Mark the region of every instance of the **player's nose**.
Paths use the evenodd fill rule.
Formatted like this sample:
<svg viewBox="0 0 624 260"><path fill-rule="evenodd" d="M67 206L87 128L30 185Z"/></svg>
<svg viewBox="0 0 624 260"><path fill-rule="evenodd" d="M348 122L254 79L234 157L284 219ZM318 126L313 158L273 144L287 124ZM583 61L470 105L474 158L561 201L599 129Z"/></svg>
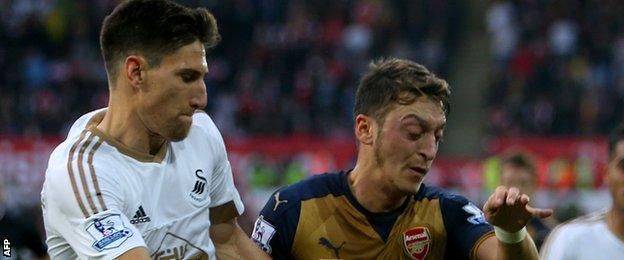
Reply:
<svg viewBox="0 0 624 260"><path fill-rule="evenodd" d="M425 160L426 161L430 161L434 159L437 153L438 147L438 143L434 135L432 134L428 134L423 137L420 147L419 153Z"/></svg>
<svg viewBox="0 0 624 260"><path fill-rule="evenodd" d="M191 98L189 102L191 107L195 109L204 109L207 103L207 96L205 84L202 79L197 85L194 89Z"/></svg>

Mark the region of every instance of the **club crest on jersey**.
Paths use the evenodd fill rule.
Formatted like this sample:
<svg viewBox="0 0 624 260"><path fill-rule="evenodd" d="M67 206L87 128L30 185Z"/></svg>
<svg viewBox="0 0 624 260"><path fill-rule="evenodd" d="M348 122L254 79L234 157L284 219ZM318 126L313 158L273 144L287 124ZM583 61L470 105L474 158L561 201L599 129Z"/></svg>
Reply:
<svg viewBox="0 0 624 260"><path fill-rule="evenodd" d="M197 169L195 172L196 180L192 189L189 195L193 201L195 203L199 203L207 199L207 195L209 192L209 188L207 185L207 175L201 169Z"/></svg>
<svg viewBox="0 0 624 260"><path fill-rule="evenodd" d="M101 251L108 249L116 248L133 235L133 232L125 226L119 214L112 214L101 218L95 218L86 230L95 241L92 245L97 251Z"/></svg>
<svg viewBox="0 0 624 260"><path fill-rule="evenodd" d="M404 245L406 252L412 259L420 260L425 259L430 250L431 242L431 237L429 231L427 227L416 227L408 230L403 233L403 237Z"/></svg>

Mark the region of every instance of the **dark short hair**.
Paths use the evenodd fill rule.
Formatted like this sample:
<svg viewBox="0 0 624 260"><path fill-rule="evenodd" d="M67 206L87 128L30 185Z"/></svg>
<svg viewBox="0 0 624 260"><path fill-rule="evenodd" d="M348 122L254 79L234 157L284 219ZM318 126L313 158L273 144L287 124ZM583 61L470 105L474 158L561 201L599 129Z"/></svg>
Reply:
<svg viewBox="0 0 624 260"><path fill-rule="evenodd" d="M524 153L520 152L513 152L503 157L501 166L502 165L510 165L517 168L523 169L530 173L533 177L536 177L536 169L535 164L532 158L528 155Z"/></svg>
<svg viewBox="0 0 624 260"><path fill-rule="evenodd" d="M448 115L450 107L449 99L450 95L450 87L446 81L437 77L422 65L408 60L393 58L374 60L369 66L369 70L362 78L356 92L354 112L354 116L361 114L371 116L383 124L386 115L393 104L411 104L418 97L423 96L427 96L442 103L444 113Z"/></svg>
<svg viewBox="0 0 624 260"><path fill-rule="evenodd" d="M614 159L615 154L615 150L618 142L624 140L624 123L620 123L615 129L613 129L609 136L608 145L608 159L610 160Z"/></svg>
<svg viewBox="0 0 624 260"><path fill-rule="evenodd" d="M100 34L101 52L110 78L116 77L116 64L129 55L136 54L146 57L149 66L156 67L160 64L162 57L173 53L182 47L198 40L208 49L217 45L220 39L215 18L209 11L204 8L192 9L170 1L162 0L130 0L119 5L104 20Z"/></svg>

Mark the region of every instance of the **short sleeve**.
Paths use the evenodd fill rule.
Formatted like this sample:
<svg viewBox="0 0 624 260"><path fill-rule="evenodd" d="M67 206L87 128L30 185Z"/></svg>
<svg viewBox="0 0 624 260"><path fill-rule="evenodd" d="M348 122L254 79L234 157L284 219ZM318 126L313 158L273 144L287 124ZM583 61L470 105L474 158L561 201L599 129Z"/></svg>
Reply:
<svg viewBox="0 0 624 260"><path fill-rule="evenodd" d="M141 234L122 211L124 196L123 185L110 178L110 168L102 167L95 167L91 164L81 163L79 159L73 161L70 168L65 158L65 164L55 164L52 160L46 173L46 179L42 193L42 206L47 237L48 251L52 259L65 259L69 257L87 259L112 259L135 247L146 246ZM85 142L84 146L90 149L89 143Z"/></svg>
<svg viewBox="0 0 624 260"><path fill-rule="evenodd" d="M280 196L280 190L271 196L262 210L254 225L251 236L252 240L264 251L275 259L290 259L290 254L292 245L296 230L299 217L300 204L286 194Z"/></svg>
<svg viewBox="0 0 624 260"><path fill-rule="evenodd" d="M447 252L455 252L460 257L465 258L469 258L474 250L486 235L493 233L493 228L490 224L486 222L483 212L474 204L462 196L456 195L450 195L442 200L442 210L444 222L448 237Z"/></svg>
<svg viewBox="0 0 624 260"><path fill-rule="evenodd" d="M214 123L206 113L202 111L200 112L196 112L193 117L194 124L201 128L204 133L208 136L209 147L215 156L213 158L215 167L211 176L210 196L211 200L210 207L215 207L233 201L240 216L244 211L244 207L239 194L234 184L231 167L227 155L224 142L222 137Z"/></svg>

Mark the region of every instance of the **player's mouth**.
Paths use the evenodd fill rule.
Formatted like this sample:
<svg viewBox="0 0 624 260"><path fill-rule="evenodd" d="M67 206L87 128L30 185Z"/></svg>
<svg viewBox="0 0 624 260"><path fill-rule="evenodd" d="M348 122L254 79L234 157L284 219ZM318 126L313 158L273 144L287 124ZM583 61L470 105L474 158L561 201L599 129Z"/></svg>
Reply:
<svg viewBox="0 0 624 260"><path fill-rule="evenodd" d="M409 168L410 170L419 174L423 176L427 175L428 169L424 167L414 166L416 167L411 167Z"/></svg>
<svg viewBox="0 0 624 260"><path fill-rule="evenodd" d="M184 113L180 115L181 120L188 124L192 123L192 114L189 115L189 114Z"/></svg>

